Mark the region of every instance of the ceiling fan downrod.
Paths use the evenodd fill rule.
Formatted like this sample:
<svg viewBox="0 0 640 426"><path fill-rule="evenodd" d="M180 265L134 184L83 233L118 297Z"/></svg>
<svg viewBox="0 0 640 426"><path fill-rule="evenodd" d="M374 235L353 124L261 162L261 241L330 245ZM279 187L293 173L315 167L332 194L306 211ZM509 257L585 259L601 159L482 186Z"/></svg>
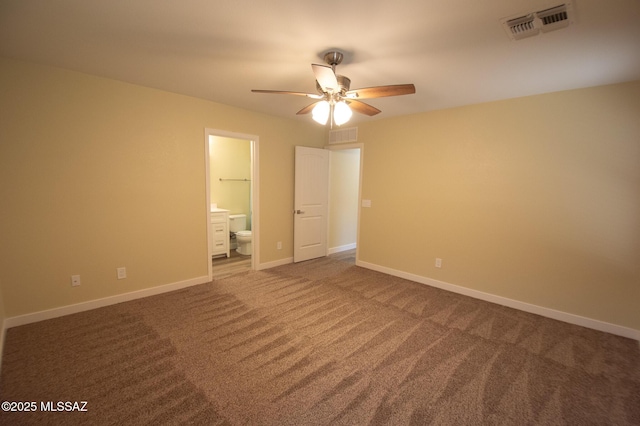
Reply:
<svg viewBox="0 0 640 426"><path fill-rule="evenodd" d="M341 63L344 57L344 56L341 52L337 51L330 51L325 54L323 58L326 63L331 66L334 72L335 72L335 67Z"/></svg>

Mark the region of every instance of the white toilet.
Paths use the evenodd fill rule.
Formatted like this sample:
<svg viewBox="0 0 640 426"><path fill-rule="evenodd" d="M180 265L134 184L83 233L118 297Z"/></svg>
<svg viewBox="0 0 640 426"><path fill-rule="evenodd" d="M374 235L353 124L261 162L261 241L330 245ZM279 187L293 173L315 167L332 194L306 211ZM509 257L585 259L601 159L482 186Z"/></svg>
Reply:
<svg viewBox="0 0 640 426"><path fill-rule="evenodd" d="M246 214L234 214L229 216L229 228L230 232L235 234L237 245L236 251L240 254L245 255L252 255L252 230L246 230Z"/></svg>

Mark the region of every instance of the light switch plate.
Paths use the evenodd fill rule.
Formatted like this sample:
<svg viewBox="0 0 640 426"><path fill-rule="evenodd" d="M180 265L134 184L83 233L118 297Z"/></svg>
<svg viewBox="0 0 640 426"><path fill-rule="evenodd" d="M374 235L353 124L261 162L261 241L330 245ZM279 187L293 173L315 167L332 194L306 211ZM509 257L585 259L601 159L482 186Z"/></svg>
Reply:
<svg viewBox="0 0 640 426"><path fill-rule="evenodd" d="M121 267L117 268L117 278L119 279L123 279L127 278L126 269L125 267Z"/></svg>

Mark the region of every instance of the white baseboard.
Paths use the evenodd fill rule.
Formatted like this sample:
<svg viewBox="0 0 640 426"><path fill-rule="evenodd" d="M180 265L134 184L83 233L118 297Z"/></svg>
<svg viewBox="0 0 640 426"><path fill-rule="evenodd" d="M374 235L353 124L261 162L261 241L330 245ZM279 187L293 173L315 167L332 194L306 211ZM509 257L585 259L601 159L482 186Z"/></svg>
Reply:
<svg viewBox="0 0 640 426"><path fill-rule="evenodd" d="M630 328L568 313L523 302L467 288L367 262L356 260L356 265L365 268L456 293L554 319L636 340L640 342L640 331ZM0 366L5 341L6 329L27 324L124 302L177 290L184 288L209 282L208 277L204 276L141 290L47 310L13 317L5 318L0 329ZM257 265L256 270L262 270L293 263L293 258L286 258Z"/></svg>
<svg viewBox="0 0 640 426"><path fill-rule="evenodd" d="M565 322L585 327L636 340L640 342L640 330L634 329L552 309L479 291L421 276L362 261L356 259L356 265L365 268L412 281L482 300Z"/></svg>
<svg viewBox="0 0 640 426"><path fill-rule="evenodd" d="M168 292L200 284L206 283L210 281L206 276L200 277L141 290L70 305L13 317L5 318L3 326L1 329L0 351L2 349L4 340L4 331L9 328L81 312L133 300ZM262 270L293 263L293 258L291 257L257 265L255 270Z"/></svg>
<svg viewBox="0 0 640 426"><path fill-rule="evenodd" d="M209 282L208 276L203 276L182 281L145 289L75 304L8 318L5 319L3 329L14 327L85 311L151 296L173 291L192 286Z"/></svg>
<svg viewBox="0 0 640 426"><path fill-rule="evenodd" d="M294 258L290 257L288 258L280 259L275 261L264 263L257 265L255 269L258 270L262 270L271 268L288 264L293 263L293 259Z"/></svg>
<svg viewBox="0 0 640 426"><path fill-rule="evenodd" d="M329 255L344 251L351 250L356 248L356 243L353 243L345 245L330 248L328 249L328 253Z"/></svg>

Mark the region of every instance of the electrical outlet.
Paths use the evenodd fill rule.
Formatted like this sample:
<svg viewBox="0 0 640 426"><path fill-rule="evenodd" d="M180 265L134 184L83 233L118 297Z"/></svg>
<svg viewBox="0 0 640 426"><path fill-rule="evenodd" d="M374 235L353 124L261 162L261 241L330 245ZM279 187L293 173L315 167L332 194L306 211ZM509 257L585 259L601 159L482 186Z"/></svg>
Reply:
<svg viewBox="0 0 640 426"><path fill-rule="evenodd" d="M121 267L117 268L117 278L119 279L123 279L127 278L126 269L125 267Z"/></svg>
<svg viewBox="0 0 640 426"><path fill-rule="evenodd" d="M71 286L80 286L81 282L80 275L72 275L71 278Z"/></svg>
<svg viewBox="0 0 640 426"><path fill-rule="evenodd" d="M442 259L440 258L436 258L435 261L435 267L437 268L441 268L442 266Z"/></svg>
<svg viewBox="0 0 640 426"><path fill-rule="evenodd" d="M282 248L282 242L278 241L277 244L277 250L281 250Z"/></svg>

